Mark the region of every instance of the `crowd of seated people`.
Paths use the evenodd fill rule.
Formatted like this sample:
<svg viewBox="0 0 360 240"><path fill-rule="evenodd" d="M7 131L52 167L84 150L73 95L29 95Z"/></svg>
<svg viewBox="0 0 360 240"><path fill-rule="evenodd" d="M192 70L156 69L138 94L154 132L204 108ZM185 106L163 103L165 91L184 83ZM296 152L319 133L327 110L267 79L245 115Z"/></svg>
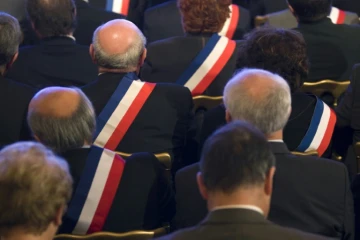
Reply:
<svg viewBox="0 0 360 240"><path fill-rule="evenodd" d="M360 240L360 179L356 143L360 141L360 100L358 96L360 63L360 30L357 7L352 1L304 0L159 0L0 0L0 86L2 113L0 123L0 239L52 239L59 234L86 235L101 232L123 233L137 230L152 231L159 228L167 229L168 233L163 239L328 239ZM350 79L350 84L335 109L316 96L302 91L303 83L329 79L339 82ZM195 111L197 97L203 95L223 98L214 108ZM254 27L256 16L267 15L265 26ZM340 159L334 157L340 144L345 150ZM169 159L167 163L161 160L160 155Z"/></svg>

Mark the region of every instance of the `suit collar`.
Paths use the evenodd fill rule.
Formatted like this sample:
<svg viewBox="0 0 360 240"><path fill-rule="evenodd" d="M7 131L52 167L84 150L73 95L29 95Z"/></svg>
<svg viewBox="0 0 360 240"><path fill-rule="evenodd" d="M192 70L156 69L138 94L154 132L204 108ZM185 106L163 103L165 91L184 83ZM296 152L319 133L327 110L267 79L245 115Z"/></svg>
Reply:
<svg viewBox="0 0 360 240"><path fill-rule="evenodd" d="M80 8L89 8L89 3L83 0L75 0L76 7L79 9Z"/></svg>
<svg viewBox="0 0 360 240"><path fill-rule="evenodd" d="M306 28L316 26L327 26L334 25L331 20L330 18L326 17L325 18L315 22L299 22L299 27L304 28Z"/></svg>
<svg viewBox="0 0 360 240"><path fill-rule="evenodd" d="M55 37L50 37L42 39L41 43L44 45L75 45L76 43L76 42L73 38L65 36L59 36Z"/></svg>
<svg viewBox="0 0 360 240"><path fill-rule="evenodd" d="M204 37L208 38L212 37L214 33L185 33L185 36L194 37Z"/></svg>
<svg viewBox="0 0 360 240"><path fill-rule="evenodd" d="M273 153L276 154L291 154L291 153L288 149L285 143L275 142L270 142L270 146Z"/></svg>
<svg viewBox="0 0 360 240"><path fill-rule="evenodd" d="M127 73L115 73L109 72L105 72L100 74L99 73L98 80L102 81L100 80L106 80L104 81L111 80L117 80L119 83Z"/></svg>

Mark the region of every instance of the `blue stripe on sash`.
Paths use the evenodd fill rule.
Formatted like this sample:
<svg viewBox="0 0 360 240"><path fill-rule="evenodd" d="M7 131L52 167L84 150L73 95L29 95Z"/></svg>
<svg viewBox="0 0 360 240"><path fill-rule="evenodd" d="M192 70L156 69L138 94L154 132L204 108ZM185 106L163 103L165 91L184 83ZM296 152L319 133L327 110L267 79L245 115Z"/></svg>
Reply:
<svg viewBox="0 0 360 240"><path fill-rule="evenodd" d="M127 92L130 87L131 83L132 85L133 80L138 79L138 78L135 73L129 73L125 75L107 103L97 118L96 130L94 139L96 139L100 133L107 123L113 113Z"/></svg>
<svg viewBox="0 0 360 240"><path fill-rule="evenodd" d="M297 151L303 152L307 150L312 142L317 132L321 118L323 114L324 108L324 103L318 98L317 97L317 101L312 119L308 130L300 144L297 149Z"/></svg>
<svg viewBox="0 0 360 240"><path fill-rule="evenodd" d="M113 0L107 0L106 6L106 10L109 11L113 11Z"/></svg>
<svg viewBox="0 0 360 240"><path fill-rule="evenodd" d="M180 77L177 81L177 83L184 86L187 82L199 68L207 58L214 48L218 42L221 37L217 34L213 34L213 35L209 40L205 46L192 62L182 75Z"/></svg>
<svg viewBox="0 0 360 240"><path fill-rule="evenodd" d="M93 145L90 149L83 172L77 187L69 204L67 212L66 211L64 222L61 228L63 232L68 233L72 233L78 221L85 203L93 181L99 163L104 149L94 146Z"/></svg>

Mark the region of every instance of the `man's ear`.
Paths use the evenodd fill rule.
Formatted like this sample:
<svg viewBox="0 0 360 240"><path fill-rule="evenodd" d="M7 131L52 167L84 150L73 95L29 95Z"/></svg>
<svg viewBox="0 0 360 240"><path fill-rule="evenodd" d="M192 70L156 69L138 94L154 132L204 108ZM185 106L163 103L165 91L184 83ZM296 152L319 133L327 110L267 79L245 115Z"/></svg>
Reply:
<svg viewBox="0 0 360 240"><path fill-rule="evenodd" d="M89 48L89 53L94 64L97 64L95 57L94 48L92 43Z"/></svg>
<svg viewBox="0 0 360 240"><path fill-rule="evenodd" d="M232 118L229 112L228 111L227 109L226 112L225 119L227 123L230 123L232 120Z"/></svg>
<svg viewBox="0 0 360 240"><path fill-rule="evenodd" d="M295 12L292 6L287 2L288 6L289 9L294 16L295 16Z"/></svg>
<svg viewBox="0 0 360 240"><path fill-rule="evenodd" d="M197 182L200 193L204 200L207 200L208 198L208 193L203 180L202 174L203 173L199 172L197 174Z"/></svg>
<svg viewBox="0 0 360 240"><path fill-rule="evenodd" d="M56 215L54 221L55 226L59 227L62 223L62 218L66 210L66 207L63 205L57 210Z"/></svg>
<svg viewBox="0 0 360 240"><path fill-rule="evenodd" d="M18 53L17 51L10 61L6 66L6 70L9 70L17 59L18 57Z"/></svg>
<svg viewBox="0 0 360 240"><path fill-rule="evenodd" d="M266 195L271 197L271 196L273 189L273 179L275 172L275 167L271 167L267 175L265 180L264 191Z"/></svg>
<svg viewBox="0 0 360 240"><path fill-rule="evenodd" d="M147 49L145 48L140 58L139 63L139 67L141 67L144 63L145 60L147 56Z"/></svg>
<svg viewBox="0 0 360 240"><path fill-rule="evenodd" d="M34 135L33 136L35 140L36 141L40 143L41 143L40 138L39 140L38 136Z"/></svg>

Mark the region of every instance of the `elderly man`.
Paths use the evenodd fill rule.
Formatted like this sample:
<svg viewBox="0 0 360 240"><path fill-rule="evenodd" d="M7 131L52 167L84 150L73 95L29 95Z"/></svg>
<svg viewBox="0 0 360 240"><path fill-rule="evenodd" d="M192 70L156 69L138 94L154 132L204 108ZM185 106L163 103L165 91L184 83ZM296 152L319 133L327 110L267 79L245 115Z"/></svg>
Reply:
<svg viewBox="0 0 360 240"><path fill-rule="evenodd" d="M268 140L277 162L277 169L274 181L274 191L272 197L269 219L274 222L283 226L292 227L309 232L340 239L353 239L354 227L353 203L349 185L348 173L345 166L341 163L321 158L296 156L292 155L283 141L283 130L288 120L291 110L291 100L290 89L286 81L279 76L263 70L246 69L234 76L225 87L224 94L224 101L226 109L226 118L228 122L235 120L244 120L252 124L263 132ZM195 174L199 167L196 163L178 172L175 180L177 193L177 227L190 226L199 222L206 214L205 204L196 191Z"/></svg>
<svg viewBox="0 0 360 240"><path fill-rule="evenodd" d="M58 229L62 222L61 218L71 197L72 187L72 180L67 163L62 159L56 156L49 150L39 143L25 142L19 142L3 149L0 153L0 209L1 213L0 218L0 239L32 239L36 240L53 239Z"/></svg>
<svg viewBox="0 0 360 240"><path fill-rule="evenodd" d="M90 47L90 53L99 68L99 75L98 80L84 87L83 90L93 103L97 114L98 123L95 135L95 145L113 150L132 153L141 151L150 152L169 152L177 163L181 162L188 130L191 120L192 100L190 92L187 88L181 86L168 84L157 84L139 81L137 76L146 56L147 51L145 47L146 41L140 30L132 23L126 20L113 20L95 30L93 43Z"/></svg>
<svg viewBox="0 0 360 240"><path fill-rule="evenodd" d="M74 179L74 193L63 220L63 224L60 230L61 233L85 234L100 231L122 232L140 229L153 229L159 227L164 222L169 222L174 214L175 204L170 184L165 177L164 169L153 155L146 153L134 154L125 160L112 151L104 149L91 145L96 123L94 111L92 105L85 95L78 89L51 87L42 90L33 98L29 106L28 123L36 139L62 155L70 165L71 173Z"/></svg>
<svg viewBox="0 0 360 240"><path fill-rule="evenodd" d="M179 231L162 239L190 240L195 239L244 239L251 240L270 239L294 239L326 239L317 236L278 226L265 219L269 212L271 195L273 188L273 178L275 171L275 158L268 143L262 133L248 123L237 121L223 127L210 136L205 145L200 162L200 170L197 174L197 183L202 196L207 202L209 213L205 219L196 227Z"/></svg>
<svg viewBox="0 0 360 240"><path fill-rule="evenodd" d="M25 140L31 138L26 123L26 115L28 104L35 92L36 91L27 86L12 81L4 77L6 73L12 66L18 56L18 49L21 39L21 30L18 21L13 17L0 11L0 107L3 113L0 122L0 147L21 140Z"/></svg>
<svg viewBox="0 0 360 240"><path fill-rule="evenodd" d="M73 36L76 25L76 8L73 0L28 0L26 4L27 12L35 32L42 41L39 45L33 46L25 47L20 50L18 60L11 70L7 75L17 81L26 83L36 88L43 88L49 86L81 86L94 80L97 76L96 67L89 56L88 47L77 45Z"/></svg>

